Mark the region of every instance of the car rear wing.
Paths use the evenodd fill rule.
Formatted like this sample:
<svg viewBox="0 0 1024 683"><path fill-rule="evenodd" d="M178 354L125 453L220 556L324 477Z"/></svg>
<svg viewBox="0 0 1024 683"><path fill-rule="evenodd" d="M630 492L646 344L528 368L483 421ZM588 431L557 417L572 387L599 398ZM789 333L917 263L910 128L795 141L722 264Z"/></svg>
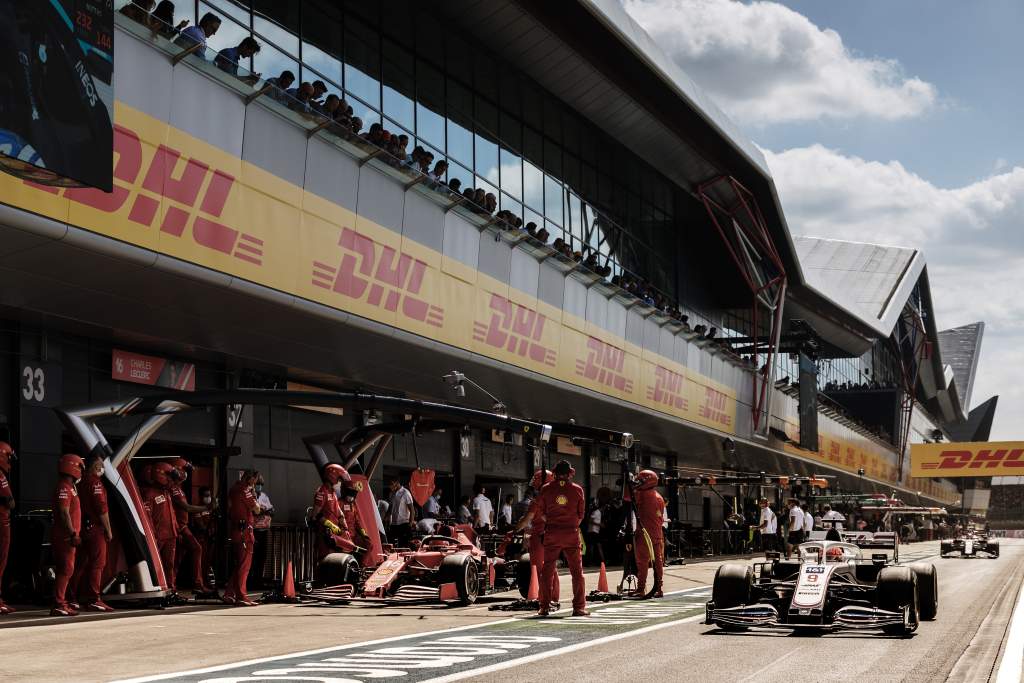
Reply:
<svg viewBox="0 0 1024 683"><path fill-rule="evenodd" d="M899 536L894 532L843 531L841 534L843 541L857 545L859 548L867 550L891 550L894 555L894 560L898 562L898 554Z"/></svg>

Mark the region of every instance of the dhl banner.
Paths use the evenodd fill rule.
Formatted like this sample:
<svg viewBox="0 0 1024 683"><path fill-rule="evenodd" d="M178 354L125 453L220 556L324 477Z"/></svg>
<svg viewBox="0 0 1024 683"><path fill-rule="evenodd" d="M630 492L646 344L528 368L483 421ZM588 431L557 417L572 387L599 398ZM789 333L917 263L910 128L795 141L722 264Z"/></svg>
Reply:
<svg viewBox="0 0 1024 683"><path fill-rule="evenodd" d="M735 391L662 356L647 351L386 228L117 101L115 108L114 192L43 187L0 173L0 201L82 228L333 307L727 433L735 433L737 403Z"/></svg>
<svg viewBox="0 0 1024 683"><path fill-rule="evenodd" d="M911 449L911 475L915 477L963 477L1018 476L1024 475L1024 442L963 442L959 443L940 443L912 444Z"/></svg>

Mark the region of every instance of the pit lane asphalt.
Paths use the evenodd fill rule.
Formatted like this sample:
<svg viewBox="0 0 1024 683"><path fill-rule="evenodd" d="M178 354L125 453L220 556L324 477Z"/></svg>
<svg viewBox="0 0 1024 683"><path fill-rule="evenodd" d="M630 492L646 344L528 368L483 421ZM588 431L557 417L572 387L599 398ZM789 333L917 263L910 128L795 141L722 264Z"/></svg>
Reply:
<svg viewBox="0 0 1024 683"><path fill-rule="evenodd" d="M939 611L937 620L923 623L911 638L897 638L868 633L840 633L821 636L794 635L787 632L726 633L696 621L575 652L570 672L563 680L645 680L756 681L760 683L775 681L898 681L927 682L947 680L987 681L995 668L1013 604L1024 577L1024 542L1002 538L1000 559L939 559L937 543L906 545L900 559L905 562L919 559L936 564L939 580ZM529 674L529 664L466 679L491 683L520 681ZM1021 652L1007 654L1021 658Z"/></svg>
<svg viewBox="0 0 1024 683"><path fill-rule="evenodd" d="M804 680L942 680L951 670L962 680L985 680L978 673L991 671L999 648L990 646L1005 633L1005 618L984 620L1002 587L1012 582L1018 589L1024 570L1024 543L1003 541L1003 557L997 560L941 560L933 556L940 576L940 619L923 624L915 636L906 640L859 634L806 638L774 633L724 634L699 623L712 577L720 561L667 568L666 590L678 592L662 601L627 604L641 613L621 612L624 602L598 606L591 624L571 619L506 621L523 613L489 612L492 596L469 608L287 605L168 612L86 622L37 620L22 615L24 627L0 630L4 651L3 673L12 680L105 681L159 676L164 680L236 680L260 670L263 681L289 667L314 667L327 658L341 657L347 661L333 666L351 666L351 657L401 658L424 652L480 649L479 654L445 666L432 666L395 678L404 681L478 679L511 681L537 675L538 668L565 681L605 679L610 676L649 677L653 680ZM350 672L309 671L304 680L370 680ZM904 547L905 560L936 555L937 543ZM382 656L377 650L396 648L421 648ZM563 596L569 596L569 578L562 576ZM273 657L277 660L250 665L242 662ZM222 670L190 674L182 672L214 667ZM588 574L588 588L596 586L596 574Z"/></svg>

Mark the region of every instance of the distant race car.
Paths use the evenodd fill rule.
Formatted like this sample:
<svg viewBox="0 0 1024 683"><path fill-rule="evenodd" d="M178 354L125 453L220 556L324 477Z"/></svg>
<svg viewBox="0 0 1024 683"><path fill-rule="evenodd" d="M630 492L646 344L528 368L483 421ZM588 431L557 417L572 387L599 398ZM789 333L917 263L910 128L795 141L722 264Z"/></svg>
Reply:
<svg viewBox="0 0 1024 683"><path fill-rule="evenodd" d="M983 531L971 529L953 539L940 541L940 557L985 557L994 559L999 557L999 542L989 540L988 534Z"/></svg>
<svg viewBox="0 0 1024 683"><path fill-rule="evenodd" d="M521 542L506 541L500 536L480 538L480 542L488 551L478 546L472 529L468 524L440 528L441 533L424 537L414 549L391 549L383 561L373 569L361 571L356 558L345 553L332 553L320 565L323 581L331 587L314 593L325 600L346 601L359 598L386 602L431 601L466 605L474 603L480 595L519 588L524 597L530 581L529 555L523 556Z"/></svg>
<svg viewBox="0 0 1024 683"><path fill-rule="evenodd" d="M892 533L844 532L841 540L814 540L798 545L798 559L784 560L776 553L767 554L768 561L748 565L726 564L719 568L714 579L712 599L706 606L706 623L731 631L741 631L751 627L817 631L845 629L880 629L887 634L908 634L916 630L921 620L933 620L937 614L937 575L934 565L925 563L898 565L898 538ZM864 556L864 549L892 550L892 558L884 552Z"/></svg>

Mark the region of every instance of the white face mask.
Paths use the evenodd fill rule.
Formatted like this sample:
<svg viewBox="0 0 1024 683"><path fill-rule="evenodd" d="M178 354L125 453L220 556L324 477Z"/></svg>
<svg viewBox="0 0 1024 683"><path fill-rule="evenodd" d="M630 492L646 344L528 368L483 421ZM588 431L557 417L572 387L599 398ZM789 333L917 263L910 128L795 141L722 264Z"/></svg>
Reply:
<svg viewBox="0 0 1024 683"><path fill-rule="evenodd" d="M212 497L203 497L202 500L203 503L209 505L212 501Z"/></svg>

